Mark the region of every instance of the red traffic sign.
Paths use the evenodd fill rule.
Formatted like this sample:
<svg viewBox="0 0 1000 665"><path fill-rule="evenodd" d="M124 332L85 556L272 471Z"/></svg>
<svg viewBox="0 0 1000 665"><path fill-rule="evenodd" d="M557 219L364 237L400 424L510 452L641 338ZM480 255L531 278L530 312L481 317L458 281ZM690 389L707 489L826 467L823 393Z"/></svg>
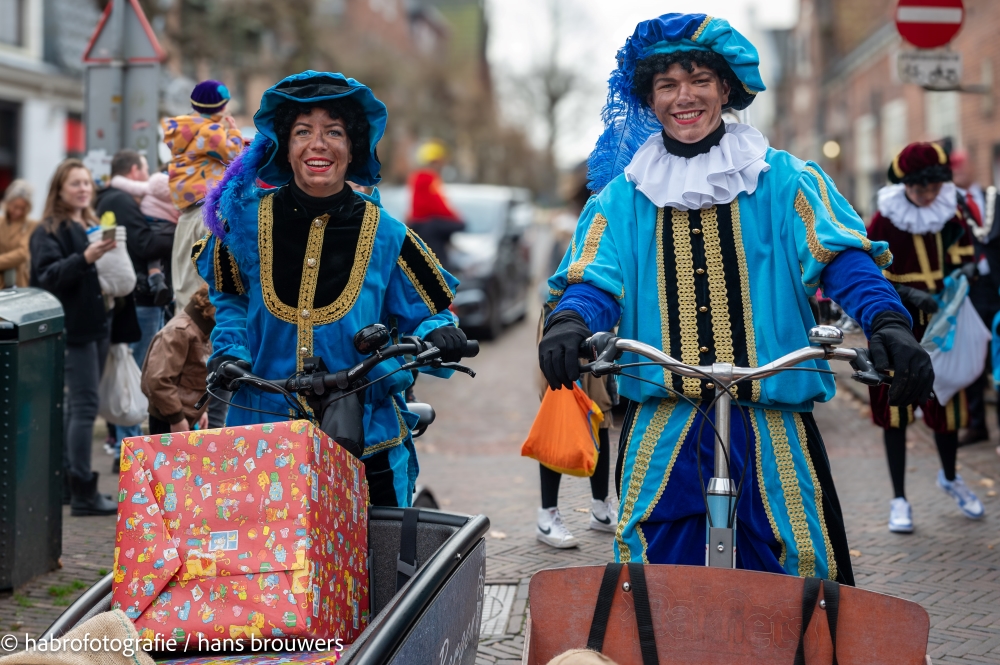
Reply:
<svg viewBox="0 0 1000 665"><path fill-rule="evenodd" d="M82 57L82 61L87 64L109 64L118 57L131 64L146 64L159 63L166 59L166 54L159 43L140 5L138 0L111 0L106 6L104 11Z"/></svg>
<svg viewBox="0 0 1000 665"><path fill-rule="evenodd" d="M962 0L899 0L896 10L895 22L900 35L908 42L919 48L933 48L946 45L953 39L960 29L964 18L964 8Z"/></svg>

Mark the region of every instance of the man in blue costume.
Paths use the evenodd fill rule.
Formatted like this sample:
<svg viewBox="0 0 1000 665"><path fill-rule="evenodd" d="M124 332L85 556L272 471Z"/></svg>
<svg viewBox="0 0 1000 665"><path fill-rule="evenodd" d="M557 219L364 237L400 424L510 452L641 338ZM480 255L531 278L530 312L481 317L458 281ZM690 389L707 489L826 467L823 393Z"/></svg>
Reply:
<svg viewBox="0 0 1000 665"><path fill-rule="evenodd" d="M551 387L569 386L579 375L578 346L590 333L618 327L618 335L651 344L687 364L708 365L718 361L754 368L808 344L807 330L815 324L807 298L819 287L864 326L877 368L896 370L890 398L899 405L925 398L932 381L931 361L912 336L909 316L880 270L892 260L885 243L868 241L861 219L818 166L769 147L760 132L745 124L722 124L723 109L745 109L763 89L756 49L724 20L701 15L668 14L642 23L620 51L604 113L605 130L588 162L592 197L582 213L573 243L558 272L549 280L551 313L539 348L540 364ZM746 477L737 507L737 565L743 568L854 582L844 527L824 446L811 412L814 401L829 401L836 389L831 375L796 370L738 386L735 395L748 412L748 427L734 404L730 468L738 484L746 462ZM644 365L619 378L619 392L632 402L624 425L617 474L621 497L615 551L616 560L704 565L706 517L695 453L700 445L703 479L713 476L713 434L692 405L669 394L664 385L706 406L715 389L709 381L678 377L659 367ZM622 363L642 360L627 353Z"/></svg>
<svg viewBox="0 0 1000 665"><path fill-rule="evenodd" d="M210 234L195 244L191 254L217 308L210 370L230 361L266 379L282 379L302 370L305 359L319 356L331 372L354 365L364 358L353 347L353 335L365 326L379 322L405 335L418 335L440 348L446 361L458 360L466 340L449 308L457 283L413 232L387 214L377 199L355 192L345 180L371 187L380 181L376 146L385 129L387 110L365 85L342 75L308 71L286 78L266 91L254 119L259 133L249 148L228 168L222 182L207 196L204 217ZM409 506L418 468L409 427L416 423L399 394L413 381L410 372L400 372L357 393L363 405L363 441L341 441L365 462L372 504ZM244 388L236 393L226 422L229 426L274 421L274 414L291 413L283 397ZM368 376L373 382L400 365L388 360Z"/></svg>

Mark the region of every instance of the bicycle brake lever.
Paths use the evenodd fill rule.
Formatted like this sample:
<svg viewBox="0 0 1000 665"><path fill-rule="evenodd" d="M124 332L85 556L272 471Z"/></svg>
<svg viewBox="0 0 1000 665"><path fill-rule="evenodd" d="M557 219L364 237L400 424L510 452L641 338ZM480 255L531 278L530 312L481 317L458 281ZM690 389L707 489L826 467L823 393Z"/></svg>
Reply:
<svg viewBox="0 0 1000 665"><path fill-rule="evenodd" d="M580 366L581 373L589 372L598 377L606 376L612 374L620 374L621 368L616 363L603 360L597 360L593 362L584 364Z"/></svg>
<svg viewBox="0 0 1000 665"><path fill-rule="evenodd" d="M470 377L475 378L476 372L470 368L457 363L449 362L443 362L434 366L444 369L449 369L468 374Z"/></svg>
<svg viewBox="0 0 1000 665"><path fill-rule="evenodd" d="M854 348L856 355L855 359L850 361L850 366L856 370L851 378L865 385L871 386L875 386L892 383L892 376L888 374L878 371L871 360L868 349L860 348Z"/></svg>
<svg viewBox="0 0 1000 665"><path fill-rule="evenodd" d="M200 410L208 400L210 395L207 390L195 404L194 407L196 410Z"/></svg>

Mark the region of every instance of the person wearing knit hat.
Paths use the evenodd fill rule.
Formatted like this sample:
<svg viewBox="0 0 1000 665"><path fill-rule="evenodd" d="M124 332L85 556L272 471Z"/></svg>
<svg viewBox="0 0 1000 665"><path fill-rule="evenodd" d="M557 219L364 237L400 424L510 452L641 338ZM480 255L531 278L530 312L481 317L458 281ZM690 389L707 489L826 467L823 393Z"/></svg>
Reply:
<svg viewBox="0 0 1000 665"><path fill-rule="evenodd" d="M766 138L750 124L722 122L724 109L744 110L764 91L756 48L725 20L702 14L668 13L641 23L619 51L603 114L605 129L589 159L590 198L580 216L573 242L556 274L548 281L550 313L539 348L539 362L551 389L570 388L580 375L579 346L591 333L616 328L618 336L643 342L693 366L725 363L756 368L809 344L808 331L815 325L808 299L819 287L858 322L880 353L880 369L895 369L890 401L904 405L925 399L932 374L930 359L911 333L909 315L880 269L893 261L886 243L867 239L864 223L820 167L768 146ZM743 488L735 500L735 564L741 568L854 582L846 533L822 437L812 414L813 402L831 400L837 387L830 374L799 370L739 384L733 409L729 460L733 481ZM713 382L676 376L650 363L639 363L618 377L618 393L630 402L615 475L621 499L613 549L617 561L706 565L706 521L704 494L714 465ZM825 371L826 362L809 362L798 367ZM622 364L641 360L627 352Z"/></svg>
<svg viewBox="0 0 1000 665"><path fill-rule="evenodd" d="M940 308L935 296L945 289L945 278L957 269L971 279L975 274L972 237L958 210L958 196L948 155L938 143L918 142L907 145L891 162L887 175L891 184L878 191L877 210L868 229L868 238L888 243L894 262L884 268L884 274L893 284L912 319L914 336L921 339L932 316ZM942 465L936 483L954 499L965 516L971 519L981 518L984 512L982 504L956 471L959 428L966 426L968 415L965 391L960 391L944 406L933 396L915 405L892 405L887 386L870 387L872 417L875 424L884 429L884 439L894 494L890 507L889 530L898 533L913 532L912 509L905 496L906 428L915 418L914 406L919 406L926 424L933 432Z"/></svg>
<svg viewBox="0 0 1000 665"><path fill-rule="evenodd" d="M196 85L191 95L191 103L194 110L203 115L212 116L222 112L230 99L230 94L227 87L221 82L214 80L206 80Z"/></svg>
<svg viewBox="0 0 1000 665"><path fill-rule="evenodd" d="M231 96L225 85L215 80L207 80L198 84L191 93L191 103L195 113L163 120L164 140L173 155L168 170L168 183L173 205L180 210L171 260L171 279L178 309L183 309L191 296L203 283L190 261L190 251L194 243L205 234L201 206L209 189L220 180L228 164L232 162L243 148L243 138L233 118L223 114Z"/></svg>

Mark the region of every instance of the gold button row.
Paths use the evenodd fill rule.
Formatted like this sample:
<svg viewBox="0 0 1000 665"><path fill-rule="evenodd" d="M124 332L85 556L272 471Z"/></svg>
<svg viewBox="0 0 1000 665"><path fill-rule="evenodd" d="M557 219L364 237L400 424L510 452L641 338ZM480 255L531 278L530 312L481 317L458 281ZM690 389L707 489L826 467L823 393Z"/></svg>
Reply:
<svg viewBox="0 0 1000 665"><path fill-rule="evenodd" d="M317 228L322 227L323 223L323 219L317 218L313 220L313 226Z"/></svg>
<svg viewBox="0 0 1000 665"><path fill-rule="evenodd" d="M700 352L703 354L708 353L710 349L707 347L703 346L700 348Z"/></svg>
<svg viewBox="0 0 1000 665"><path fill-rule="evenodd" d="M308 267L312 268L316 266L318 261L314 258L310 257L306 261Z"/></svg>
<svg viewBox="0 0 1000 665"><path fill-rule="evenodd" d="M702 230L699 228L694 228L692 229L691 230L692 234L698 235L702 233Z"/></svg>
<svg viewBox="0 0 1000 665"><path fill-rule="evenodd" d="M706 270L702 268L699 268L695 270L696 274L701 275L705 274Z"/></svg>

